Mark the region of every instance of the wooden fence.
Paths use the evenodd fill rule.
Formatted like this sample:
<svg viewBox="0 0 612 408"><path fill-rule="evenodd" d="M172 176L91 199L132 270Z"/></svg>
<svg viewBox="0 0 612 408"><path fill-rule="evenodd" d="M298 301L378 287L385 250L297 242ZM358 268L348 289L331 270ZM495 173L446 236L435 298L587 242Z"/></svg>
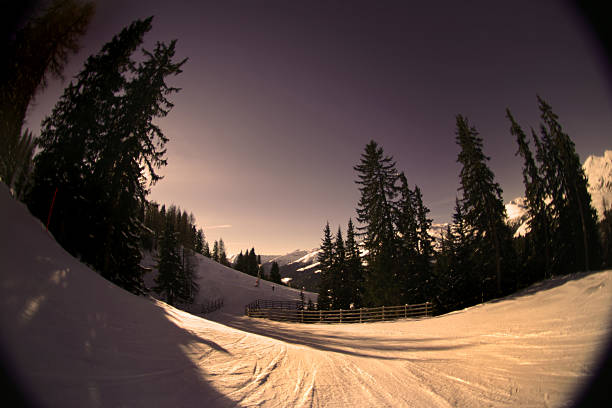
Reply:
<svg viewBox="0 0 612 408"><path fill-rule="evenodd" d="M303 302L287 302L259 300L253 302L245 307L245 313L248 317L257 318L264 318L279 321L306 323L360 323L387 320L393 320L403 318L411 318L428 317L432 315L432 304L429 302L411 305L393 306L384 306L372 308L349 309L347 310L305 310Z"/></svg>
<svg viewBox="0 0 612 408"><path fill-rule="evenodd" d="M190 304L186 303L178 303L174 305L177 308L192 314L206 314L217 310L223 307L223 300L221 297L220 299L212 300L205 301L201 303L194 303Z"/></svg>

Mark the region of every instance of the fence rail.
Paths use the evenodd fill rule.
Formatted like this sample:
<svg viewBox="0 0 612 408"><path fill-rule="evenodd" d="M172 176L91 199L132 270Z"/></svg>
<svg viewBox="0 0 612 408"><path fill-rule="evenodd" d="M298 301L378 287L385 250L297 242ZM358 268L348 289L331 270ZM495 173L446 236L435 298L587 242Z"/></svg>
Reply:
<svg viewBox="0 0 612 408"><path fill-rule="evenodd" d="M215 300L205 301L201 303L194 303L190 304L186 303L178 303L174 306L179 309L187 312L193 314L205 314L210 313L219 309L223 306L223 299L221 298Z"/></svg>
<svg viewBox="0 0 612 408"><path fill-rule="evenodd" d="M302 302L291 302L269 301L258 300L249 304L245 308L245 313L248 317L257 318L265 318L270 320L305 323L359 323L406 318L428 317L432 315L432 304L429 302L411 305L391 306L384 306L372 308L366 308L343 310L304 310Z"/></svg>

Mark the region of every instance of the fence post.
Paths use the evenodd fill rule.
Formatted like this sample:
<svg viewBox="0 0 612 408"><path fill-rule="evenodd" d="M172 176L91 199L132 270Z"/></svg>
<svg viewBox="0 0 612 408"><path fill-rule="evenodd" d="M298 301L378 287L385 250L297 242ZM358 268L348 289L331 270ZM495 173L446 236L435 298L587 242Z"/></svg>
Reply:
<svg viewBox="0 0 612 408"><path fill-rule="evenodd" d="M382 319L383 321L385 316L384 315L384 304L382 307Z"/></svg>
<svg viewBox="0 0 612 408"><path fill-rule="evenodd" d="M429 315L428 310L429 306L429 302L426 302L425 312L425 316L428 317Z"/></svg>
<svg viewBox="0 0 612 408"><path fill-rule="evenodd" d="M301 313L301 323L304 323L304 311L302 308Z"/></svg>
<svg viewBox="0 0 612 408"><path fill-rule="evenodd" d="M404 316L406 319L407 315L407 306L409 305L405 304L404 308L405 316Z"/></svg>
<svg viewBox="0 0 612 408"><path fill-rule="evenodd" d="M320 321L322 321L322 312L320 309L319 312Z"/></svg>
<svg viewBox="0 0 612 408"><path fill-rule="evenodd" d="M362 323L362 312L363 308L360 308L359 311L359 322Z"/></svg>
<svg viewBox="0 0 612 408"><path fill-rule="evenodd" d="M340 323L342 323L342 309L339 310L340 318Z"/></svg>

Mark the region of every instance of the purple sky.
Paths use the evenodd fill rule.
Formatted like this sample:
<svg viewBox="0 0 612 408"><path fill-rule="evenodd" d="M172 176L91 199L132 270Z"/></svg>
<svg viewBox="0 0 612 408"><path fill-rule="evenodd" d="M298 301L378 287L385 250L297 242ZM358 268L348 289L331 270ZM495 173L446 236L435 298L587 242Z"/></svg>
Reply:
<svg viewBox="0 0 612 408"><path fill-rule="evenodd" d="M168 166L160 172L165 176L153 189L149 199L168 204L174 203L193 213L210 243L222 236L230 254L253 246L261 254L282 254L298 248L309 249L319 245L324 224L328 219L334 231L354 216L359 195L353 170L368 140L375 139L397 162L397 168L404 171L411 185L419 184L435 222L449 222L459 182L455 130L455 114L465 114L482 135L489 163L503 189L505 202L523 194L521 163L503 110L508 106L524 128L539 126L535 93L544 97L552 106L575 143L581 160L612 147L612 88L609 62L579 12L559 1L468 2L346 1L123 1L101 1L80 53L72 58L66 70L66 82L54 81L36 100L29 113L27 126L38 132L41 119L50 112L70 78L81 70L84 60L134 19L155 15L152 31L145 36L145 48L151 49L155 41L177 40L178 58L189 57L182 74L171 82L183 90L172 97L176 108L159 123L168 138Z"/></svg>

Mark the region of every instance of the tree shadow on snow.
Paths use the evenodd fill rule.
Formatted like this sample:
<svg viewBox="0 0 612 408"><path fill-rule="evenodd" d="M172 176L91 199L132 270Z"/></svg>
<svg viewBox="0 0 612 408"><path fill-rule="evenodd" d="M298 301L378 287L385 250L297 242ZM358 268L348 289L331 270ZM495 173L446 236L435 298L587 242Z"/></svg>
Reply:
<svg viewBox="0 0 612 408"><path fill-rule="evenodd" d="M49 240L43 230L24 233L15 231L11 238L18 241L10 250L0 249L1 274L0 279L0 352L5 373L11 380L9 385L25 396L27 406L61 406L65 407L114 406L233 406L237 404L214 388L207 379L205 367L206 357L212 353L229 353L214 341L203 339L176 325L166 311L145 298L132 295L100 277ZM3 242L0 248L8 248Z"/></svg>
<svg viewBox="0 0 612 408"><path fill-rule="evenodd" d="M443 351L467 348L473 346L464 339L456 338L449 339L439 338L401 338L383 337L383 335L365 335L339 334L328 333L336 325L331 325L323 327L296 323L288 327L276 322L268 322L262 319L252 319L247 317L238 316L224 320L223 324L244 331L283 341L292 344L307 346L317 350L339 353L359 357L372 358L382 360L402 360L409 361L414 360L414 353ZM405 353L412 353L408 356L402 354Z"/></svg>

